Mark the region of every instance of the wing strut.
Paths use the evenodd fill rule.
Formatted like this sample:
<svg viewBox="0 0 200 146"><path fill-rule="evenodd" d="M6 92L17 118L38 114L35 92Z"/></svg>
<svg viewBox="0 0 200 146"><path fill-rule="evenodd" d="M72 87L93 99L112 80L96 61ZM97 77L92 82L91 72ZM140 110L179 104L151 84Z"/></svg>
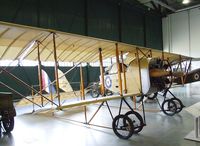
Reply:
<svg viewBox="0 0 200 146"><path fill-rule="evenodd" d="M85 96L84 87L83 72L82 67L82 63L80 66L80 76L81 82L80 86L81 94L81 100L85 100ZM86 110L87 110L85 105L84 107L85 121L86 124L87 122L87 115Z"/></svg>
<svg viewBox="0 0 200 146"><path fill-rule="evenodd" d="M99 57L100 67L101 81L101 93L104 97L105 94L105 90L104 81L104 71L102 57L102 50L103 49L99 48Z"/></svg>
<svg viewBox="0 0 200 146"><path fill-rule="evenodd" d="M116 60L118 71L118 76L119 88L119 92L121 96L123 94L122 89L122 83L121 72L119 58L119 54L118 45L116 42Z"/></svg>
<svg viewBox="0 0 200 146"><path fill-rule="evenodd" d="M38 40L37 42L37 46L38 60L38 74L39 86L40 92L39 90L40 94L42 94L42 83L43 85L42 80L42 75L41 66L40 53L40 48ZM41 105L43 106L44 105L43 101L43 97L41 96Z"/></svg>
<svg viewBox="0 0 200 146"><path fill-rule="evenodd" d="M58 100L58 104L60 108L61 105L60 97L59 86L58 71L58 63L57 59L56 46L55 37L55 33L53 33L53 48L54 54L55 68L55 73L56 85L56 89Z"/></svg>

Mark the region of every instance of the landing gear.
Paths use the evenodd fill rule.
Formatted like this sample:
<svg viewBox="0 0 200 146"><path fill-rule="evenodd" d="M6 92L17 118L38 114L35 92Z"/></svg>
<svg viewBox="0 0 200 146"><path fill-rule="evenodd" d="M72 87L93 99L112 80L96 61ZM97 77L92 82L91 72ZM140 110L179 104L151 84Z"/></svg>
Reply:
<svg viewBox="0 0 200 146"><path fill-rule="evenodd" d="M132 136L134 132L134 128L132 120L127 116L125 115L119 115L117 116L113 119L112 126L114 132L119 138L124 139L128 139Z"/></svg>
<svg viewBox="0 0 200 146"><path fill-rule="evenodd" d="M181 100L176 97L168 90L166 90L163 95L164 99L164 101L161 106L161 108L164 114L169 115L167 116L172 116L182 111L183 108L185 107L181 101ZM169 93L174 97L170 99L166 99L167 92L168 93Z"/></svg>
<svg viewBox="0 0 200 146"><path fill-rule="evenodd" d="M95 98L99 97L100 93L99 84L97 83L93 83L89 85L91 89L90 90L90 96L94 98Z"/></svg>
<svg viewBox="0 0 200 146"><path fill-rule="evenodd" d="M118 137L122 139L126 139L130 138L133 134L136 134L140 132L146 124L145 123L145 114L144 109L143 102L142 100L143 113L143 117L137 112L133 110L126 100L123 98L122 97L119 109L119 114L113 120L112 127L114 132ZM122 103L124 102L129 107L130 111L126 112L125 114L121 114Z"/></svg>
<svg viewBox="0 0 200 146"><path fill-rule="evenodd" d="M142 116L137 112L135 111L129 111L124 115L127 116L131 119L134 129L134 134L137 134L138 133L143 129L144 125Z"/></svg>
<svg viewBox="0 0 200 146"><path fill-rule="evenodd" d="M177 113L181 112L184 107L185 107L180 99L177 98L173 98L170 100L174 101L177 107L176 113Z"/></svg>
<svg viewBox="0 0 200 146"><path fill-rule="evenodd" d="M100 90L100 86L98 82L97 83L95 82L89 85L90 89L90 96L93 98L98 98L99 97L101 93ZM107 89L105 91L105 96L109 96L113 95L113 92Z"/></svg>
<svg viewBox="0 0 200 146"><path fill-rule="evenodd" d="M169 116L174 116L172 115L176 114L177 108L176 104L173 100L169 99L168 99L166 100L162 103L162 104L161 108L164 113Z"/></svg>

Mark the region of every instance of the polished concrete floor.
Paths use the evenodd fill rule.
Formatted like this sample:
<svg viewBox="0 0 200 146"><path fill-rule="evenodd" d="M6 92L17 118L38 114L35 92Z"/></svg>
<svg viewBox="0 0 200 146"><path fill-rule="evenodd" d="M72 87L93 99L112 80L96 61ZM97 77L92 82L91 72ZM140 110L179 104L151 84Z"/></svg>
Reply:
<svg viewBox="0 0 200 146"><path fill-rule="evenodd" d="M15 127L10 135L3 134L0 140L0 146L62 146L66 145L83 146L101 146L105 145L122 146L131 146L129 145L138 146L200 146L200 143L192 141L186 140L184 138L193 128L193 118L190 114L183 110L182 112L177 115L170 117L165 115L161 112L157 111L151 112L146 112L146 121L147 125L138 135L134 135L128 140L124 140L120 139L115 135L111 129L102 128L94 126L87 126L81 123L73 121L80 121L84 122L84 116L82 108L77 108L68 110L60 111L44 110L40 110L32 114L27 112L31 112L31 109L27 110L23 110L26 112L22 114L22 109L17 108L18 115L15 119ZM172 89L173 93L182 100L185 105L188 106L200 101L200 95L199 84L194 84L186 87ZM94 119L92 123L102 125L109 126L110 128L112 122L111 118L106 107L103 107ZM120 101L112 101L108 103L114 107L110 108L115 116L117 114L117 110L116 105L118 105ZM148 109L158 109L158 105L153 102L151 103L145 103L145 107L148 111ZM98 106L94 105L88 107L89 118L91 115ZM124 108L123 113L128 109Z"/></svg>

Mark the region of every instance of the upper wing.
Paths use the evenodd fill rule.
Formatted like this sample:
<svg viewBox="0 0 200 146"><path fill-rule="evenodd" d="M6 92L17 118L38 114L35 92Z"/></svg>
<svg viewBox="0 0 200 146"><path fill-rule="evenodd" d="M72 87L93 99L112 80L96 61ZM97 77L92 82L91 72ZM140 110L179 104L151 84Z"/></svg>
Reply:
<svg viewBox="0 0 200 146"><path fill-rule="evenodd" d="M144 55L155 58L155 57L163 59L168 60L171 65L172 65L185 61L192 59L192 57L190 57L178 54L166 52L164 52L157 50L148 48L140 47L139 48L138 54L141 59ZM127 56L125 63L128 64L133 60L136 59L136 49L134 49L134 50L130 52Z"/></svg>
<svg viewBox="0 0 200 146"><path fill-rule="evenodd" d="M114 41L111 41L89 37L67 33L52 30L35 28L33 27L29 27L20 25L16 25L8 23L0 22L0 54L1 60L16 60L21 58L31 60L38 60L37 46L37 42L39 42L40 53L40 57L42 61L54 61L54 56L53 52L54 44L52 32L55 34L55 41L58 61L71 62L94 62L98 61L99 55L99 48L102 48L102 53L103 59L109 58L115 56L116 46L116 42L118 45L119 51L123 51L123 53L129 53L128 57L130 60L135 58L136 48L140 48L143 52L151 50L152 54L152 57L163 57L162 51L160 51L133 45L130 45ZM164 58L166 59L168 58L171 62L180 58L180 55L169 53L164 53ZM185 56L181 56L183 60L183 58L189 58Z"/></svg>

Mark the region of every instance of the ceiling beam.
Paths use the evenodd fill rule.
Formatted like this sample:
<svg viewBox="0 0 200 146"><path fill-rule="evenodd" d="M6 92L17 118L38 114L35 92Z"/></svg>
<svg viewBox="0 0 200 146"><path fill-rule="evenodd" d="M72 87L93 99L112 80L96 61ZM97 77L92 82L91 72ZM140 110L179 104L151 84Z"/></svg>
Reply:
<svg viewBox="0 0 200 146"><path fill-rule="evenodd" d="M200 7L200 4L196 5L190 7L187 7L182 9L178 9L176 12L186 11L187 10L194 9Z"/></svg>
<svg viewBox="0 0 200 146"><path fill-rule="evenodd" d="M152 1L150 2L153 7L157 12L158 10L158 6L157 8L156 4Z"/></svg>
<svg viewBox="0 0 200 146"><path fill-rule="evenodd" d="M177 10L172 7L164 3L159 0L152 0L153 2L158 4L172 11L173 12L177 12L175 11Z"/></svg>
<svg viewBox="0 0 200 146"><path fill-rule="evenodd" d="M141 3L144 4L151 2L153 0L140 0Z"/></svg>

